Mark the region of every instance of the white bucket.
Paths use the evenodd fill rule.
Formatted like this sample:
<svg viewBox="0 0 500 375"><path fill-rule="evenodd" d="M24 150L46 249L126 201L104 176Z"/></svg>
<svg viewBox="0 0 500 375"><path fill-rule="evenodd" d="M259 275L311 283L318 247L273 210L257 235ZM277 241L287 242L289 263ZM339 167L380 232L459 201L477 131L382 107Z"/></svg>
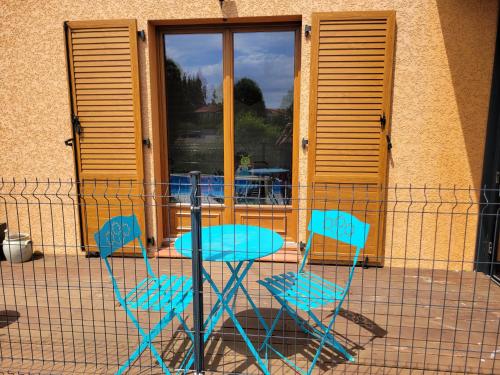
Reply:
<svg viewBox="0 0 500 375"><path fill-rule="evenodd" d="M20 233L15 233L9 234L7 230L5 232L5 238L3 242L3 251L6 258L9 262L15 263L19 263L31 260L33 253L32 242L28 234Z"/></svg>

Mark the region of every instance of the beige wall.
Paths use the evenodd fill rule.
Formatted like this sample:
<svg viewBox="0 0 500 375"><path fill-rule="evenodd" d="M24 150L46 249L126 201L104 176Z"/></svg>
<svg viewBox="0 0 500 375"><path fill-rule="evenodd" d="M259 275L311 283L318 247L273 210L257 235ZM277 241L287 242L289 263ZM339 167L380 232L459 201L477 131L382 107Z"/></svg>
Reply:
<svg viewBox="0 0 500 375"><path fill-rule="evenodd" d="M275 15L301 15L304 24L310 24L312 11L395 10L397 26L393 98L392 127L393 148L389 174L390 185L436 184L479 187L480 182L497 18L497 0L300 0L295 1L275 0L258 1L248 0L226 1L222 12L218 0L162 1L150 0L104 1L96 2L61 0L33 1L3 0L0 4L0 175L5 177L74 178L73 151L62 142L71 136L65 59L63 24L64 20L80 20L136 18L140 29L147 29L147 20L200 18L268 16ZM143 131L145 137L152 136L147 43L139 42L140 58ZM302 38L302 73L301 77L300 138L307 136L308 122L310 41ZM152 179L152 151L145 149L145 179ZM300 183L306 183L306 153L300 151ZM473 248L467 251L468 260L473 256Z"/></svg>

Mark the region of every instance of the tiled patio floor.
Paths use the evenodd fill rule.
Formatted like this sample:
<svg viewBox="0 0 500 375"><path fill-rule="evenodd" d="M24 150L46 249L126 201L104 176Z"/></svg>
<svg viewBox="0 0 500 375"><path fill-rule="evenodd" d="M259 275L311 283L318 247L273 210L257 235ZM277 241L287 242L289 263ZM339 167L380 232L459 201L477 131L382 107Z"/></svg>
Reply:
<svg viewBox="0 0 500 375"><path fill-rule="evenodd" d="M324 350L315 373L383 374L454 373L500 373L499 321L500 317L500 288L483 275L470 272L386 268L357 269L349 297L334 328L336 336L356 357L356 363L347 363L332 350ZM35 373L113 373L138 344L137 332L116 303L106 271L99 259L70 256L45 256L24 264L12 266L4 261L0 263L0 366L6 373L19 371ZM224 315L215 333L206 345L206 373L239 373L258 374L259 370L230 320ZM279 322L273 343L291 360L304 365L313 358L316 342L299 331L290 319L286 318ZM269 322L276 313L279 305L254 281L269 275L297 269L295 264L255 263L246 280L246 286ZM154 343L172 368L178 366L190 343L176 322L166 328ZM131 287L146 274L144 264L141 259L113 258L120 286ZM238 319L256 345L263 340L264 332L245 298L239 297L235 300ZM157 273L191 274L191 263L186 260L161 258L151 261ZM348 268L332 266L311 266L314 272L340 284L344 283ZM133 366L130 373L162 373L148 351ZM219 285L223 285L230 275L224 265L210 262L207 266ZM272 357L271 373L294 373L280 359ZM205 285L205 313L216 302L215 294ZM139 312L141 323L147 326L156 322L159 315ZM332 306L318 313L326 321L332 310ZM191 325L191 306L186 311L187 322Z"/></svg>

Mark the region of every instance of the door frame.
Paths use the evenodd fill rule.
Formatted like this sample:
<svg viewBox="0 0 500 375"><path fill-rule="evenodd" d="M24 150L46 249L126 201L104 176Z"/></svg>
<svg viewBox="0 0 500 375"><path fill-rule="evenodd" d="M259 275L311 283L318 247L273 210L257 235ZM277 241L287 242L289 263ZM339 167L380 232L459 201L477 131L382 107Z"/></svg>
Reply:
<svg viewBox="0 0 500 375"><path fill-rule="evenodd" d="M486 134L481 187L485 191L480 193L480 207L478 223L475 263L474 267L476 271L482 272L493 277L500 281L495 275L500 267L500 265L492 265L499 250L500 252L500 196L499 192L500 186L500 24L498 24L493 67L492 80L487 128Z"/></svg>
<svg viewBox="0 0 500 375"><path fill-rule="evenodd" d="M166 104L164 66L163 33L168 32L197 32L208 31L223 32L224 53L232 53L232 49L228 51L227 44L232 42L232 33L223 31L227 29L242 31L259 31L285 29L296 29L295 36L295 65L294 88L293 132L292 149L292 197L298 198L299 164L300 100L301 42L301 34L302 15L291 15L290 16L252 17L240 17L228 19L204 19L164 20L148 21L148 47L149 53L152 131L153 172L155 189L156 233L160 246L169 232L170 211L171 205L168 201L166 191L168 180L168 161L166 157L167 147L167 127L162 125L166 123ZM227 72L232 70L232 60L224 57L223 79L224 95L232 95L232 74L226 77ZM232 128L232 112L232 105L224 104L224 141L233 135L227 130ZM292 214L291 218L292 224L296 226L296 220L299 203L298 199L292 199L292 205L283 206L285 212L291 209ZM226 177L231 181L235 177L232 169L233 157L227 157L225 149L224 164L224 169L232 172L230 176ZM232 183L225 187L224 195L233 196ZM231 210L226 210L225 219L230 220ZM297 228L292 228L293 235L297 238ZM227 201L224 206L229 206Z"/></svg>

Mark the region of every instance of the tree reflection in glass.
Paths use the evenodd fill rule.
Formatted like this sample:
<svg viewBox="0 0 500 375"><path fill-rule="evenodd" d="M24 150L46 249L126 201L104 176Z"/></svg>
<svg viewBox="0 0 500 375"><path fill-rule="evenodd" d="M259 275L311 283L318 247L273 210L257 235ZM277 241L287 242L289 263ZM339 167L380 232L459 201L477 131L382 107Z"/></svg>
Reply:
<svg viewBox="0 0 500 375"><path fill-rule="evenodd" d="M294 61L294 32L266 32L234 33L234 141L235 191L237 203L254 204L288 204L290 200L292 159L293 99Z"/></svg>
<svg viewBox="0 0 500 375"><path fill-rule="evenodd" d="M166 83L167 115L168 163L170 175L170 193L174 202L189 203L190 186L187 173L193 170L202 171L202 193L205 201L219 203L223 201L224 165L222 75L222 34L166 34L164 38Z"/></svg>

